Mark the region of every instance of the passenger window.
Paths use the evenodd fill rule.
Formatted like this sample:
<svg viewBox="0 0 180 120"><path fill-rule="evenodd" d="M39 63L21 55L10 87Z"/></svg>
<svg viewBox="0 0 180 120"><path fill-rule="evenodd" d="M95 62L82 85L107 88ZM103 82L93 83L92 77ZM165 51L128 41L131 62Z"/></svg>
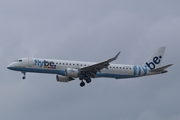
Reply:
<svg viewBox="0 0 180 120"><path fill-rule="evenodd" d="M21 58L20 60L17 61L22 62Z"/></svg>

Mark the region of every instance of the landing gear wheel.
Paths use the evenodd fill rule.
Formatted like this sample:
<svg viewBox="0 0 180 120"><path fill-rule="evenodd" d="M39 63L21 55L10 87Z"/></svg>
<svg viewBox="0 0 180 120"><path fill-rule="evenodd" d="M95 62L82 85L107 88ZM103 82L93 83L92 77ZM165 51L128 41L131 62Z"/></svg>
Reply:
<svg viewBox="0 0 180 120"><path fill-rule="evenodd" d="M22 71L22 72L24 76L21 78L24 79L26 78L26 72Z"/></svg>
<svg viewBox="0 0 180 120"><path fill-rule="evenodd" d="M86 83L90 83L91 81L91 79L87 79L86 82Z"/></svg>
<svg viewBox="0 0 180 120"><path fill-rule="evenodd" d="M81 87L85 86L85 82L82 81L80 84Z"/></svg>

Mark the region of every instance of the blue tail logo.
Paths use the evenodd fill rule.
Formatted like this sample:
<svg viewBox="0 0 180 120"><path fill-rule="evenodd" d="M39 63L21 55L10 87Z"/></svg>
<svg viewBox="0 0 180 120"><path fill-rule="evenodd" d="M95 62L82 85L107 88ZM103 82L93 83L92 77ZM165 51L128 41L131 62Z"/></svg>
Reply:
<svg viewBox="0 0 180 120"><path fill-rule="evenodd" d="M157 66L161 61L162 56L157 57L156 55L153 59L153 61L148 63L147 61L146 63L147 67L151 69L152 70L156 68L156 64Z"/></svg>

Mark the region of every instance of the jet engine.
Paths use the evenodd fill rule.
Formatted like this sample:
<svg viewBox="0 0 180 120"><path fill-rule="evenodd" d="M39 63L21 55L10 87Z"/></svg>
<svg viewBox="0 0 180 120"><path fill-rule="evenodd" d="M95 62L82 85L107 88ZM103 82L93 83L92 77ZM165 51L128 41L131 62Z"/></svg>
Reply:
<svg viewBox="0 0 180 120"><path fill-rule="evenodd" d="M68 68L64 70L66 71L65 72L66 76L71 77L75 77L76 79L79 75L79 70L77 69L72 68Z"/></svg>
<svg viewBox="0 0 180 120"><path fill-rule="evenodd" d="M72 77L65 76L57 75L56 76L56 80L59 82L68 82L74 80Z"/></svg>

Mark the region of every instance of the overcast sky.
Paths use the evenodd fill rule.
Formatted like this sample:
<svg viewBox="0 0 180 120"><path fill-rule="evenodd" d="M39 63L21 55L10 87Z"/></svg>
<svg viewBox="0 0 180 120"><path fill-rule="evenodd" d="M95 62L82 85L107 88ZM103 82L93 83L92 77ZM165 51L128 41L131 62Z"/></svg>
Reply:
<svg viewBox="0 0 180 120"><path fill-rule="evenodd" d="M180 120L180 77L178 69L180 68L179 60L180 60L179 52L180 38L180 1L178 0L121 0L93 0L89 1L81 0L32 0L28 1L18 0L1 0L0 7L0 54L1 62L0 73L1 77L0 82L0 119L3 120ZM138 65L143 63L157 48L162 46L166 46L166 50L163 61L163 65L173 63L174 65L168 69L168 73L160 75L130 79L114 80L116 79L99 78L95 79L89 84L82 88L79 85L80 81L78 80L67 83L63 83L57 82L54 75L27 73L26 81L21 79L23 75L19 72L10 71L5 67L10 63L19 58L24 57L34 57L58 59L99 62L115 55L121 50L121 53L117 60L112 63L129 64L134 64Z"/></svg>

